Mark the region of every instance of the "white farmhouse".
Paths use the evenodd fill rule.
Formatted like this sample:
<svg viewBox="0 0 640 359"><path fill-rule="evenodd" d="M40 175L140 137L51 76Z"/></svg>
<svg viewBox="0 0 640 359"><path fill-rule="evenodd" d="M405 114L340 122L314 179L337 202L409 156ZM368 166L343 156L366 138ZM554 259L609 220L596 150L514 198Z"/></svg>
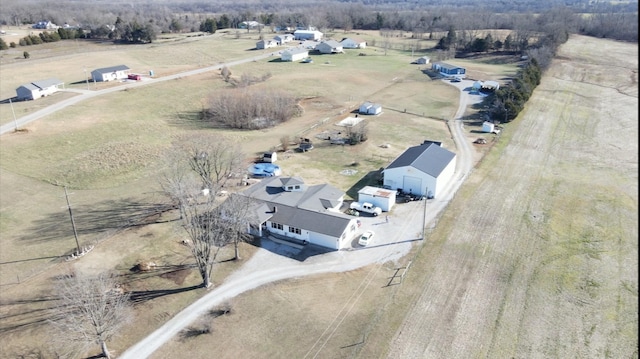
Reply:
<svg viewBox="0 0 640 359"><path fill-rule="evenodd" d="M281 57L281 61L290 61L290 62L303 60L309 56L309 51L306 49L297 47L295 48L290 48L283 51L282 52Z"/></svg>
<svg viewBox="0 0 640 359"><path fill-rule="evenodd" d="M103 82L115 80L126 79L130 72L130 68L124 65L120 65L109 67L96 69L91 72L91 76L93 81L98 82Z"/></svg>
<svg viewBox="0 0 640 359"><path fill-rule="evenodd" d="M357 38L350 37L348 38L343 38L340 43L342 44L343 48L348 49L362 49L366 48L367 44L364 40Z"/></svg>
<svg viewBox="0 0 640 359"><path fill-rule="evenodd" d="M334 40L326 40L316 45L315 50L323 54L342 53L343 51L343 46L338 42Z"/></svg>
<svg viewBox="0 0 640 359"><path fill-rule="evenodd" d="M410 147L392 162L388 167L383 170L383 183L386 188L399 189L406 193L410 193L416 195L423 195L429 198L433 198L437 197L452 179L455 171L456 161L456 154L441 147L441 143L432 141L425 141L422 145Z"/></svg>
<svg viewBox="0 0 640 359"><path fill-rule="evenodd" d="M278 42L279 45L283 45L290 42L294 40L294 36L291 34L282 34L274 36L274 40Z"/></svg>
<svg viewBox="0 0 640 359"><path fill-rule="evenodd" d="M259 49L265 49L275 47L279 45L278 41L274 39L271 39L265 40L264 39L259 41L256 44L256 48Z"/></svg>
<svg viewBox="0 0 640 359"><path fill-rule="evenodd" d="M266 235L293 244L302 245L308 243L335 250L339 250L350 246L351 242L358 232L358 218L340 212L344 199L344 192L328 184L307 186L300 177L267 177L239 194L251 198L255 201L251 213L252 220L249 226L249 233L258 236Z"/></svg>
<svg viewBox="0 0 640 359"><path fill-rule="evenodd" d="M58 91L62 85L64 89L64 83L56 78L51 78L49 79L37 81L22 85L16 89L17 96L17 100L21 101L26 100L33 100L50 95Z"/></svg>

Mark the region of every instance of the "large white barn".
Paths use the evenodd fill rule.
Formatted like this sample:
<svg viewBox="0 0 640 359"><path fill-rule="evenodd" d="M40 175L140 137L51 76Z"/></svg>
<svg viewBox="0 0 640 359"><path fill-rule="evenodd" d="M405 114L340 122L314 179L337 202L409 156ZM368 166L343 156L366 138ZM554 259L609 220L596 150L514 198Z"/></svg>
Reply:
<svg viewBox="0 0 640 359"><path fill-rule="evenodd" d="M432 141L425 141L422 145L410 147L392 162L388 167L383 170L383 184L388 188L399 189L406 193L410 193L416 195L423 195L429 198L434 198L452 181L455 170L456 162L456 154L442 147L441 143Z"/></svg>
<svg viewBox="0 0 640 359"><path fill-rule="evenodd" d="M56 92L62 87L64 88L64 83L56 78L50 78L50 79L35 81L28 84L22 85L16 89L17 100L34 100L43 97L47 96Z"/></svg>

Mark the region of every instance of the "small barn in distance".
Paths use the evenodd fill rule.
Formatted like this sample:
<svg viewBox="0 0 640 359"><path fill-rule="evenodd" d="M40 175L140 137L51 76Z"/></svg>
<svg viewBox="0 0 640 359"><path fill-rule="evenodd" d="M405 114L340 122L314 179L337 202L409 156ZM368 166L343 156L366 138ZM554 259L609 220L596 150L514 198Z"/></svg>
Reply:
<svg viewBox="0 0 640 359"><path fill-rule="evenodd" d="M56 78L49 78L51 79L41 80L22 85L16 89L17 96L17 100L21 101L24 100L33 100L50 95L58 91L61 85L64 89L64 83Z"/></svg>
<svg viewBox="0 0 640 359"><path fill-rule="evenodd" d="M278 42L274 39L268 39L266 40L261 40L256 43L256 49L265 49L274 47L278 46Z"/></svg>
<svg viewBox="0 0 640 359"><path fill-rule="evenodd" d="M334 40L326 40L316 45L315 50L323 54L342 53L343 53L343 48L342 44Z"/></svg>
<svg viewBox="0 0 640 359"><path fill-rule="evenodd" d="M323 35L324 34L319 31L315 30L296 30L293 35L296 40L312 40L316 41L322 39Z"/></svg>
<svg viewBox="0 0 640 359"><path fill-rule="evenodd" d="M377 104L369 102L364 102L359 108L358 112L361 114L371 115L375 115L380 114L382 110L382 106L379 104Z"/></svg>
<svg viewBox="0 0 640 359"><path fill-rule="evenodd" d="M93 81L100 82L106 82L108 81L126 79L130 72L130 68L124 65L119 65L110 67L96 69L91 72L91 76Z"/></svg>
<svg viewBox="0 0 640 359"><path fill-rule="evenodd" d="M421 56L423 57L420 57L414 61L414 64L429 64L430 62L430 58L426 56Z"/></svg>
<svg viewBox="0 0 640 359"><path fill-rule="evenodd" d="M304 59L308 57L309 53L310 52L306 49L297 47L295 48L290 48L283 51L282 50L281 57L281 61L286 61L290 62L303 60Z"/></svg>
<svg viewBox="0 0 640 359"><path fill-rule="evenodd" d="M350 37L348 38L344 38L339 42L342 44L343 48L352 49L362 49L366 48L367 44L364 40L357 38Z"/></svg>

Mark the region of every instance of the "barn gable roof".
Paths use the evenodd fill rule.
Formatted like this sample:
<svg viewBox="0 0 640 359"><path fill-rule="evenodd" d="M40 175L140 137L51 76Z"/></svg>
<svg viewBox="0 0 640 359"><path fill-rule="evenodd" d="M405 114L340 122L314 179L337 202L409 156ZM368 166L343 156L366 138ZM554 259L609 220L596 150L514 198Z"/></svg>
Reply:
<svg viewBox="0 0 640 359"><path fill-rule="evenodd" d="M440 146L433 142L412 147L408 149L392 162L386 169L398 168L410 166L415 168L435 178L439 176L440 174L453 159L456 154Z"/></svg>

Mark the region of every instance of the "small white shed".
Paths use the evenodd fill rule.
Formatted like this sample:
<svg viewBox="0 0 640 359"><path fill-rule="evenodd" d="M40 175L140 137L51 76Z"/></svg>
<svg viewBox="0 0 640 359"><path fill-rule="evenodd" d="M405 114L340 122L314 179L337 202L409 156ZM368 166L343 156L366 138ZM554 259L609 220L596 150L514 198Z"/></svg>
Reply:
<svg viewBox="0 0 640 359"><path fill-rule="evenodd" d="M365 102L360 106L358 111L360 114L375 115L380 114L382 110L382 106L379 104L377 104L369 102Z"/></svg>
<svg viewBox="0 0 640 359"><path fill-rule="evenodd" d="M262 158L263 162L271 163L275 163L277 160L277 153L275 152L265 152Z"/></svg>
<svg viewBox="0 0 640 359"><path fill-rule="evenodd" d="M482 132L489 133L491 133L495 131L495 126L492 122L484 121L482 127Z"/></svg>
<svg viewBox="0 0 640 359"><path fill-rule="evenodd" d="M358 202L368 202L373 204L378 207L380 207L383 212L389 212L396 201L396 191L387 189L370 186L366 186L358 191Z"/></svg>

